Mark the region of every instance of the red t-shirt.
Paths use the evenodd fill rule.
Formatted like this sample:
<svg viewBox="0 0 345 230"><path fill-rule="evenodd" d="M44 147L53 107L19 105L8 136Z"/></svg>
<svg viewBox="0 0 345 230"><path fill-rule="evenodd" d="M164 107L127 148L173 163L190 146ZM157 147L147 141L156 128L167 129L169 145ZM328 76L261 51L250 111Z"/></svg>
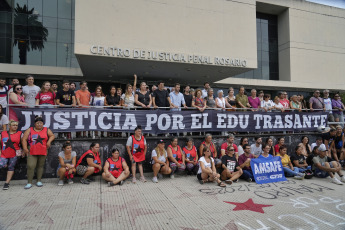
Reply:
<svg viewBox="0 0 345 230"><path fill-rule="evenodd" d="M290 107L289 100L287 99L280 99L280 103L282 104L285 109L291 108Z"/></svg>
<svg viewBox="0 0 345 230"><path fill-rule="evenodd" d="M39 99L39 105L44 104L48 104L55 105L54 98L55 100L56 96L55 93L49 92L43 92L45 93L40 92L36 95L35 99Z"/></svg>
<svg viewBox="0 0 345 230"><path fill-rule="evenodd" d="M226 152L228 145L228 143L226 142L221 145L221 150L225 150ZM233 144L233 147L235 151L233 152L238 152L238 148L236 144Z"/></svg>

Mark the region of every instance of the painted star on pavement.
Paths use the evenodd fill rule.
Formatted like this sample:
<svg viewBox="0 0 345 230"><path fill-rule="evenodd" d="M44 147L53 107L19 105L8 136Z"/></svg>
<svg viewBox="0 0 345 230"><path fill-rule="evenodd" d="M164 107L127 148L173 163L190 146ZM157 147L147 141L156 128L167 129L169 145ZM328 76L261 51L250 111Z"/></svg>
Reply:
<svg viewBox="0 0 345 230"><path fill-rule="evenodd" d="M10 140L12 139L8 139L6 143L5 144L5 149L9 148L13 148L11 149L16 150L14 146L14 143Z"/></svg>
<svg viewBox="0 0 345 230"><path fill-rule="evenodd" d="M234 211L247 210L255 212L264 213L264 212L263 208L272 206L274 205L267 205L254 203L252 199L248 199L247 201L243 203L231 202L223 201L226 203L232 204L237 206L232 210Z"/></svg>
<svg viewBox="0 0 345 230"><path fill-rule="evenodd" d="M43 142L44 138L41 138L39 134L38 136L35 141L36 141L35 144L40 143L43 145Z"/></svg>

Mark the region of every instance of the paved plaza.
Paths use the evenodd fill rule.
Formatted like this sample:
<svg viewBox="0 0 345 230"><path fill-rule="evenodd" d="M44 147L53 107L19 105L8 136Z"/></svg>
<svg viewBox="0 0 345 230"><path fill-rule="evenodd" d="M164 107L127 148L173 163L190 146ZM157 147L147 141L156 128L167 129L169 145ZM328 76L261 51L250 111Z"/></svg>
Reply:
<svg viewBox="0 0 345 230"><path fill-rule="evenodd" d="M9 191L0 190L0 219L1 229L151 229L180 229L184 230L205 229L337 229L345 229L345 185L336 185L329 182L329 178L323 179L299 180L289 179L285 182L261 185L241 181L225 188L221 188L212 183L200 185L195 176L176 176L175 179L165 178L154 184L149 180L145 183L139 182L132 184L128 179L123 186L108 187L106 183L99 177L89 185L80 184L78 180L72 185L57 186L57 179L45 179L44 187L40 188L35 186L28 190L24 190L25 181L12 181ZM146 178L151 179L149 173Z"/></svg>

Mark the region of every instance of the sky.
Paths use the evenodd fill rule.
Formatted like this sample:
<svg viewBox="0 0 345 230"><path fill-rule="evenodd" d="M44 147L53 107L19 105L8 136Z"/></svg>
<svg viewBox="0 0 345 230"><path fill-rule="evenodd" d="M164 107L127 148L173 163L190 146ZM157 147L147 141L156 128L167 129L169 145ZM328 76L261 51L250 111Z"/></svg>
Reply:
<svg viewBox="0 0 345 230"><path fill-rule="evenodd" d="M308 1L317 3L327 5L341 8L345 8L345 0L306 0Z"/></svg>

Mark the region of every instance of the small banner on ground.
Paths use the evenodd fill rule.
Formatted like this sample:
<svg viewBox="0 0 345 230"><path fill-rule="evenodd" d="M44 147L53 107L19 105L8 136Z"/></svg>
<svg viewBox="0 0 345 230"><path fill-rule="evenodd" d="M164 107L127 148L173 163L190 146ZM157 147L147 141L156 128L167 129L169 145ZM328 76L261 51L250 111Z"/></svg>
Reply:
<svg viewBox="0 0 345 230"><path fill-rule="evenodd" d="M214 132L220 131L248 132L303 131L316 131L319 126L326 125L327 121L327 113L321 112L308 113L288 112L283 113L273 112L236 112L217 110L209 110L202 112L195 110L178 111L164 110L137 110L115 109L79 108L14 108L19 120L19 129L25 130L33 125L35 115L43 116L45 127L49 128L54 132L89 131L131 132L140 124L143 132L155 134L187 132L206 132L210 131Z"/></svg>
<svg viewBox="0 0 345 230"><path fill-rule="evenodd" d="M285 177L282 164L281 162L281 158L279 156L275 157L270 157L266 158L261 155L259 157L255 159L251 159L251 168L253 172L254 178L257 184L271 183L275 182L284 181L288 180Z"/></svg>

